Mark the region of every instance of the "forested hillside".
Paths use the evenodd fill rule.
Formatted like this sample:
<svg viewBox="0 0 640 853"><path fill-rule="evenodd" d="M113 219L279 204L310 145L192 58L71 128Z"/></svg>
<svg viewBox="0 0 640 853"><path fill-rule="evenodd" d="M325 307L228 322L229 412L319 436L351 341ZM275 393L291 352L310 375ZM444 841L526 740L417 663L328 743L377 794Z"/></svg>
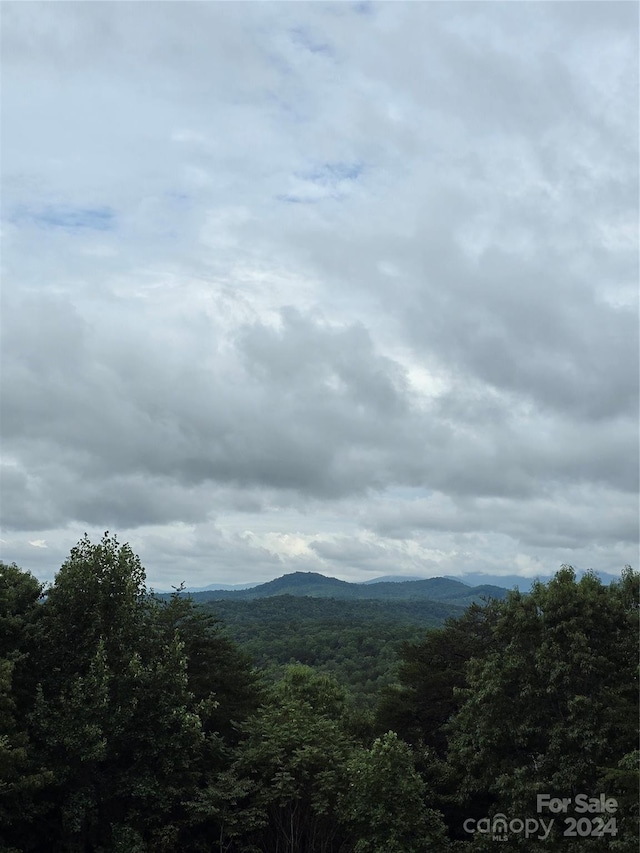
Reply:
<svg viewBox="0 0 640 853"><path fill-rule="evenodd" d="M378 600L358 600L354 601L280 595L251 601L224 600L204 603L203 608L220 618L230 637L246 650L260 670L274 677L282 674L282 667L292 662L313 666L317 671L334 676L338 682L347 688L357 706L374 707L381 689L396 681L400 650L403 642L415 641L424 636L426 629L441 626L447 617L464 614L464 608L427 600L386 602Z"/></svg>
<svg viewBox="0 0 640 853"><path fill-rule="evenodd" d="M45 594L35 577L13 565L0 565L0 849L6 853L141 853L145 851L253 853L429 853L433 851L495 849L494 841L534 853L637 850L638 574L627 567L619 583L606 586L589 574L577 582L573 570L564 566L550 583L461 611L436 628L425 628L407 606L407 629L419 632L401 650L397 680L380 686L371 712L358 708L349 689L326 673L332 631L352 649L356 670L368 649L354 601L328 612L317 600L296 601L302 612L293 635L305 654L305 619L322 653L309 661L318 667L293 664L269 679L229 637L211 610L180 594L162 600L147 593L144 570L130 548L106 534L99 544L81 539ZM276 635L291 622L287 599L275 599L262 628L253 634L239 609L223 614L246 646L266 644L269 621ZM382 614L370 624L372 645L385 622ZM560 811L549 798L565 799Z"/></svg>
<svg viewBox="0 0 640 853"><path fill-rule="evenodd" d="M241 601L251 601L276 596L288 595L300 597L332 598L339 600L361 600L410 601L422 600L439 601L463 607L490 597L501 599L506 597L507 590L502 587L486 584L474 587L450 578L434 578L396 582L351 583L313 572L294 572L265 583L239 590L215 589L190 593L197 602L226 600Z"/></svg>

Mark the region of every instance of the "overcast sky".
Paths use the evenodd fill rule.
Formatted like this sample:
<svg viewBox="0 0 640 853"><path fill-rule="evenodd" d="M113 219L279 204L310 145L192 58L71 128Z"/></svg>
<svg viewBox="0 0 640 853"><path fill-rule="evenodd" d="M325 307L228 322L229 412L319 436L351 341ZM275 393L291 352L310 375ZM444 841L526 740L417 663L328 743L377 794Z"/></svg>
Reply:
<svg viewBox="0 0 640 853"><path fill-rule="evenodd" d="M638 3L500 3L68 3L2 2L2 556L49 581L85 530L96 541L107 528L140 554L150 586L264 581L297 569L359 581L385 574L432 576L476 571L530 576L554 572L564 563L612 572L638 562Z"/></svg>

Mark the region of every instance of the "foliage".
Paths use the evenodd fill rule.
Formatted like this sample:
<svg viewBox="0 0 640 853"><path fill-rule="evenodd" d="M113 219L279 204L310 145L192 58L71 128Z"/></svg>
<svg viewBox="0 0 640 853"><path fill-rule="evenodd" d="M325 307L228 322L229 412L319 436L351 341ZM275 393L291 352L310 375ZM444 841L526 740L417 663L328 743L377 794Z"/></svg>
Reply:
<svg viewBox="0 0 640 853"><path fill-rule="evenodd" d="M535 584L529 597L514 592L500 608L500 616L493 630L495 644L485 655L471 660L468 669L468 688L462 692L463 703L451 726L451 760L462 771L462 793L487 790L496 796L499 812L517 812L524 817L535 813L536 793L544 792L574 798L579 792L598 797L607 779L637 746L638 692L637 639L638 575L626 569L620 584L604 587L596 576L588 573L577 583L572 569L566 566L547 585ZM622 833L635 832L629 813L616 816ZM610 839L603 840L602 848L607 850ZM589 849L599 849L596 839ZM617 781L624 787L622 774Z"/></svg>
<svg viewBox="0 0 640 853"><path fill-rule="evenodd" d="M46 828L50 850L107 850L113 842L112 836L126 827L142 839L156 839L155 815L160 811L170 814L179 812L182 790L194 783L191 761L198 753L204 736L189 690L184 646L178 633L163 631L157 605L145 597L144 572L129 547L106 534L98 545L92 545L86 537L76 546L58 574L38 614L33 641L33 658L39 686L29 721L33 745L51 768L55 777L45 793L51 807L39 825Z"/></svg>
<svg viewBox="0 0 640 853"><path fill-rule="evenodd" d="M188 688L199 701L215 697L216 701L208 705L205 724L206 731L220 733L228 740L234 740L237 735L236 724L256 709L259 699L258 677L252 669L251 657L247 651L241 651L230 638L219 619L211 612L195 605L192 599L178 591L167 602L156 598L158 617L163 627L163 631L170 635L177 631L184 645L184 652L187 664Z"/></svg>
<svg viewBox="0 0 640 853"><path fill-rule="evenodd" d="M284 597L254 602L216 602L229 625L179 591L165 599L147 593L144 570L130 548L107 534L97 545L83 537L44 595L36 579L16 566L0 564L0 849L9 853L159 853L163 851L247 853L412 853L492 846L491 836L462 832L464 818L487 816L535 817L535 794L613 796L619 803L617 836L589 840L589 849L629 853L637 827L638 575L628 568L618 583L605 588L593 574L576 581L573 571L564 567L548 585L536 584L531 593L471 607L435 627L428 602L354 602ZM578 853L584 841L561 838L556 830L545 842L514 837L505 844L534 851ZM246 649L251 649L262 669L253 670ZM377 696L375 716L365 705Z"/></svg>
<svg viewBox="0 0 640 853"><path fill-rule="evenodd" d="M351 742L341 722L346 707L346 695L332 678L314 673L310 668L297 665L287 668L283 678L271 688L267 701L243 728L246 737L240 747L233 769L238 779L245 782L246 795L243 808L260 815L262 827L255 842L258 849L296 852L302 850L327 852L338 849L336 839L338 828L336 816L337 799L346 782L346 763L351 751Z"/></svg>
<svg viewBox="0 0 640 853"><path fill-rule="evenodd" d="M405 602L360 601L354 602L330 599L279 595L272 598L249 601L217 601L203 605L206 611L214 613L224 621L230 637L249 653L263 672L271 671L273 681L283 674L284 667L292 663L301 663L334 677L349 690L360 708L373 708L380 690L395 682L399 648L403 642L417 640L423 636L426 628L437 627L450 613L463 614L464 610L427 601Z"/></svg>
<svg viewBox="0 0 640 853"><path fill-rule="evenodd" d="M405 643L401 649L402 663L399 670L399 684L382 690L376 713L377 728L382 732L392 728L410 743L429 745L443 757L447 750L446 724L460 707L461 697L457 691L467 684L466 676L467 666L472 658L485 656L493 642L493 628L499 611L497 603L493 602L482 607L473 603L461 617L448 619L443 627L431 631L419 642Z"/></svg>
<svg viewBox="0 0 640 853"><path fill-rule="evenodd" d="M180 834L194 822L186 804L196 790L207 783L210 767L223 763L224 746L216 726L219 705L239 719L255 705L247 661L210 628L210 620L195 613L191 602L160 602L146 594L143 568L129 547L106 534L97 546L85 538L73 549L44 600L34 611L26 644L33 679L38 683L26 718L31 752L48 768L47 782L40 787L31 814L23 814L22 849L40 850L40 837L46 837L46 850L107 850L135 842L142 849L174 849ZM219 703L213 689L221 687ZM223 721L231 729L231 717Z"/></svg>
<svg viewBox="0 0 640 853"><path fill-rule="evenodd" d="M426 786L416 769L410 747L390 730L384 737L376 739L370 749L359 748L348 763L349 784L340 798L343 819L357 839L354 849L355 853L424 853L436 849L443 851L448 847L442 816L426 805Z"/></svg>
<svg viewBox="0 0 640 853"><path fill-rule="evenodd" d="M0 847L10 849L14 829L22 812L36 817L37 811L34 801L38 791L51 777L32 747L25 720L36 687L29 675L28 637L43 586L28 572L24 572L14 564L8 565L0 562Z"/></svg>

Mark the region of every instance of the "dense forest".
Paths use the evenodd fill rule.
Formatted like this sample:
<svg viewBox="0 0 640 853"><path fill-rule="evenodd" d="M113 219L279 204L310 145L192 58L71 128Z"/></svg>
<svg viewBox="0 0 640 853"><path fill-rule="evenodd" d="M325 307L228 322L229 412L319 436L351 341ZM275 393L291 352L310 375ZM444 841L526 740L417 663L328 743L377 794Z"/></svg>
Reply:
<svg viewBox="0 0 640 853"><path fill-rule="evenodd" d="M388 602L373 600L349 601L321 598L295 596L288 594L250 601L222 601L208 602L202 606L222 621L230 637L248 653L265 677L272 680L281 676L287 664L300 663L311 666L318 672L329 674L347 688L353 703L359 706L373 708L382 688L396 682L399 654L403 643L420 640L427 628L441 626L447 617L464 613L463 608L425 600Z"/></svg>
<svg viewBox="0 0 640 853"><path fill-rule="evenodd" d="M270 604L230 602L199 603L179 592L165 599L148 592L141 562L129 547L106 534L98 544L81 539L47 590L19 566L0 564L0 850L13 853L140 853L147 851L254 853L391 853L495 849L495 842L529 851L636 851L638 832L638 574L629 567L608 587L591 573L578 580L570 567L563 567L551 582L448 614L404 602L391 605L364 601L335 602L283 597Z"/></svg>

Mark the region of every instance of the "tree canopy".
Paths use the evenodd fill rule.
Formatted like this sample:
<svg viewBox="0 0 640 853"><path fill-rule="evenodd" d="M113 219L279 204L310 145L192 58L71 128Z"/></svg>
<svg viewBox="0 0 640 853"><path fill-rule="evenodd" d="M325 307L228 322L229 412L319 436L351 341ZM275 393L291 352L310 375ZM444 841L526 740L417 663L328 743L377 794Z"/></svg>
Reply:
<svg viewBox="0 0 640 853"><path fill-rule="evenodd" d="M327 623L331 602L322 603L320 634L309 616L308 632L322 648L316 668L296 661L265 674L231 638L217 616L181 593L162 599L146 590L144 569L130 547L107 533L98 544L85 537L75 546L48 589L16 565L0 564L0 849L9 853L89 853L163 851L246 853L416 853L491 846L492 836L463 828L502 816L535 820L537 796L614 798L618 806L607 835L589 839L589 850L630 851L637 838L638 574L627 567L619 582L606 587L591 573L578 580L566 566L547 584L535 584L530 594L511 593L505 600L476 604L440 627L412 630L400 653L395 684L385 675L373 714L360 706L358 678L339 684L326 667L336 636L353 637L351 621ZM585 838L564 837L559 818L545 842L512 835L507 843L531 850L582 851ZM370 650L365 633L349 647L355 675ZM303 630L296 641L307 649Z"/></svg>

